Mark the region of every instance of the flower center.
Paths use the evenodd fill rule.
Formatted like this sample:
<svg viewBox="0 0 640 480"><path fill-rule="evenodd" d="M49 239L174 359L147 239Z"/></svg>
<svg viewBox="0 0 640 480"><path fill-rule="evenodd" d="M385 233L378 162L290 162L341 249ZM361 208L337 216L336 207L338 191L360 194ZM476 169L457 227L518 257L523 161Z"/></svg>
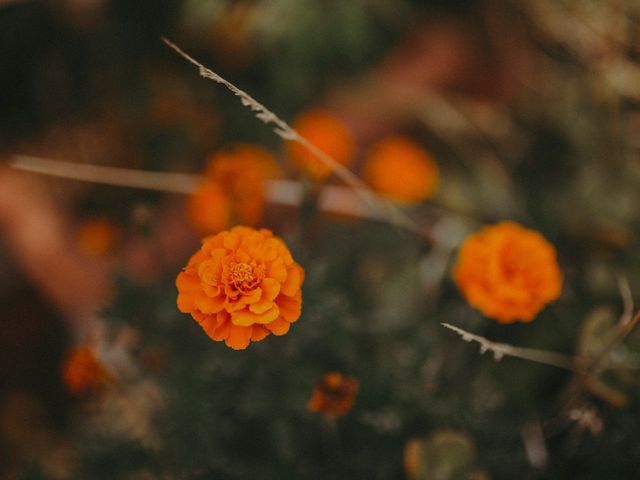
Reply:
<svg viewBox="0 0 640 480"><path fill-rule="evenodd" d="M250 284L254 279L253 271L252 267L248 264L243 262L244 263L236 263L231 265L231 279L234 284L238 287L244 284Z"/></svg>
<svg viewBox="0 0 640 480"><path fill-rule="evenodd" d="M235 300L238 294L248 295L254 292L264 278L265 270L264 265L257 264L253 261L246 262L241 261L231 262L225 267L224 277L225 291L228 297Z"/></svg>

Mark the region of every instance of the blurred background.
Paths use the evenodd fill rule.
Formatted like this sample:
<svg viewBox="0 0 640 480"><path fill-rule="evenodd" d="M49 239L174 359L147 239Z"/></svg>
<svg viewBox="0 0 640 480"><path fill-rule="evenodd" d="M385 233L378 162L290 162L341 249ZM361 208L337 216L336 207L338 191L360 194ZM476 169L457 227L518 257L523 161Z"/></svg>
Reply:
<svg viewBox="0 0 640 480"><path fill-rule="evenodd" d="M533 479L537 478L640 479L639 340L635 332L608 353L615 360L585 381L569 371L510 358L496 362L439 325L446 321L500 342L596 359L640 286L640 4L632 0L159 0L0 0L0 319L0 476L9 479L124 478ZM303 196L283 205L273 188L256 223L283 237L306 272L302 317L286 337L270 337L238 353L210 340L190 317L177 312L175 278L206 233L188 212L189 195L68 180L19 171L9 165L19 156L151 171L201 174L214 154L238 143L259 146L273 158L275 186L298 186ZM437 186L426 196L399 203L426 236L356 214L346 205L324 213L318 200L336 178L315 178L296 163L284 142L222 87L208 81L160 40L163 35L291 123L310 110L322 109L347 131L354 150L348 167L365 179L372 145L391 136L410 140L428 157ZM450 277L459 242L483 225L511 218L543 234L557 249L564 280L563 295L529 324L499 325L468 305ZM339 372L358 383L346 413L308 411L309 399L326 372ZM89 352L75 375L68 368L79 348ZM327 126L322 136L331 148L337 134Z"/></svg>

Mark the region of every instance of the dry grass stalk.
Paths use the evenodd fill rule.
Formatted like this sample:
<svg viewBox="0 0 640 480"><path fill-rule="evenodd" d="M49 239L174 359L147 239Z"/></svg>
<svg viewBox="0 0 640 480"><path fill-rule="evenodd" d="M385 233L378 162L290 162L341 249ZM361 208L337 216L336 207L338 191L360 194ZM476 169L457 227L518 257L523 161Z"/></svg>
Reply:
<svg viewBox="0 0 640 480"><path fill-rule="evenodd" d="M479 336L447 323L440 323L445 327L459 334L463 340L470 342L474 341L480 344L480 352L483 354L488 351L493 353L494 359L498 361L507 356L519 358L572 371L579 371L578 366L580 362L575 358L553 352L535 349L516 347L508 344L493 342L481 336Z"/></svg>
<svg viewBox="0 0 640 480"><path fill-rule="evenodd" d="M224 86L240 99L241 103L255 112L256 117L263 122L274 126L274 132L284 140L297 142L328 166L344 183L352 188L365 202L372 209L374 217L385 218L388 222L418 234L430 240L428 233L414 222L401 210L391 202L384 199L375 194L362 180L347 168L336 161L301 135L287 123L247 93L203 65L166 38L162 37L163 42L186 60L198 68L200 75Z"/></svg>

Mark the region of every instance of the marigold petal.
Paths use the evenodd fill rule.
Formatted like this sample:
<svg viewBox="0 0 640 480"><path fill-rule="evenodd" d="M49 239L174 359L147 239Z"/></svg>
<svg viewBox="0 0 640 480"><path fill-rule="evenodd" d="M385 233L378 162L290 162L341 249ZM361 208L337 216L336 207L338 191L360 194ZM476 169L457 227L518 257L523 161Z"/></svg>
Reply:
<svg viewBox="0 0 640 480"><path fill-rule="evenodd" d="M200 250L199 250L189 259L186 270L190 270L190 267L196 266L205 259L206 259L206 254L202 249Z"/></svg>
<svg viewBox="0 0 640 480"><path fill-rule="evenodd" d="M277 297L276 303L279 307L281 317L287 321L292 323L296 321L301 314L301 296L299 292L297 296L291 297L282 294Z"/></svg>
<svg viewBox="0 0 640 480"><path fill-rule="evenodd" d="M242 295L238 300L239 303L245 305L249 304L250 305L254 304L260 300L263 296L263 292L262 288L258 287L252 293ZM255 312L258 313L260 312Z"/></svg>
<svg viewBox="0 0 640 480"><path fill-rule="evenodd" d="M227 313L231 314L239 310L242 310L246 308L246 305L239 302L235 299L229 299L228 296L225 300L224 305L224 311L229 312Z"/></svg>
<svg viewBox="0 0 640 480"><path fill-rule="evenodd" d="M198 318L194 317L199 324L206 333L210 337L216 340L220 340L215 337L215 333L219 326L220 322L215 314L202 314Z"/></svg>
<svg viewBox="0 0 640 480"><path fill-rule="evenodd" d="M224 295L220 295L217 297L212 298L208 296L203 292L195 296L195 304L198 309L204 313L216 313L224 308L225 300L226 299Z"/></svg>
<svg viewBox="0 0 640 480"><path fill-rule="evenodd" d="M268 242L264 242L254 243L247 246L247 253L253 258L258 258L264 261L271 261L275 260L276 256L276 252L273 251L273 249Z"/></svg>
<svg viewBox="0 0 640 480"><path fill-rule="evenodd" d="M197 291L200 287L200 281L197 276L185 271L179 273L176 279L176 285L180 291L189 292L193 291Z"/></svg>
<svg viewBox="0 0 640 480"><path fill-rule="evenodd" d="M251 341L255 341L253 342L259 341L267 337L270 333L271 332L262 325L254 324L252 327Z"/></svg>
<svg viewBox="0 0 640 480"><path fill-rule="evenodd" d="M293 264L293 258L288 248L284 242L280 239L274 237L272 240L278 257L282 258L283 261L286 266Z"/></svg>
<svg viewBox="0 0 640 480"><path fill-rule="evenodd" d="M221 325L217 326L211 333L207 332L212 339L219 341L226 340L229 334L230 329L231 325L230 322L226 322Z"/></svg>
<svg viewBox="0 0 640 480"><path fill-rule="evenodd" d="M266 278L261 282L262 296L259 301L249 306L249 308L252 313L261 314L272 308L275 299L278 295L281 287L279 282L270 278Z"/></svg>
<svg viewBox="0 0 640 480"><path fill-rule="evenodd" d="M195 297L192 295L184 293L179 293L177 299L177 305L180 312L185 313L189 313L196 308L195 301Z"/></svg>
<svg viewBox="0 0 640 480"><path fill-rule="evenodd" d="M227 346L235 350L243 350L249 345L252 333L252 328L248 327L243 327L234 325L230 325L229 334L225 342Z"/></svg>
<svg viewBox="0 0 640 480"><path fill-rule="evenodd" d="M247 263L251 261L252 257L245 251L240 248L238 248L235 253L235 257L234 255L233 260L235 262L243 263Z"/></svg>
<svg viewBox="0 0 640 480"><path fill-rule="evenodd" d="M278 319L270 323L265 325L266 328L271 331L274 335L279 336L286 334L289 330L291 324L279 317Z"/></svg>
<svg viewBox="0 0 640 480"><path fill-rule="evenodd" d="M238 232L230 231L228 234L223 237L223 243L224 247L230 250L233 250L237 248L240 242L240 236L236 233Z"/></svg>
<svg viewBox="0 0 640 480"><path fill-rule="evenodd" d="M207 252L210 260L214 262L219 264L220 263L222 259L226 257L229 251L223 248L213 248Z"/></svg>
<svg viewBox="0 0 640 480"><path fill-rule="evenodd" d="M285 282L287 277L287 270L283 260L281 258L277 258L277 259L270 263L268 266L266 274L268 278L274 279L281 283Z"/></svg>
<svg viewBox="0 0 640 480"><path fill-rule="evenodd" d="M214 285L219 281L222 275L222 269L220 263L217 259L209 259L199 264L198 269L198 276L201 281L205 284Z"/></svg>
<svg viewBox="0 0 640 480"><path fill-rule="evenodd" d="M221 291L219 287L206 284L202 283L201 287L207 296L212 298L217 297L220 295Z"/></svg>
<svg viewBox="0 0 640 480"><path fill-rule="evenodd" d="M247 309L231 313L231 320L233 324L240 326L249 326L257 323L262 324L267 324L277 319L280 314L278 306L274 304L270 309L260 314L253 313Z"/></svg>
<svg viewBox="0 0 640 480"><path fill-rule="evenodd" d="M282 285L281 290L285 295L291 296L295 295L300 288L301 284L303 280L303 276L302 269L298 265L294 265L293 267L287 270L287 277L285 281Z"/></svg>

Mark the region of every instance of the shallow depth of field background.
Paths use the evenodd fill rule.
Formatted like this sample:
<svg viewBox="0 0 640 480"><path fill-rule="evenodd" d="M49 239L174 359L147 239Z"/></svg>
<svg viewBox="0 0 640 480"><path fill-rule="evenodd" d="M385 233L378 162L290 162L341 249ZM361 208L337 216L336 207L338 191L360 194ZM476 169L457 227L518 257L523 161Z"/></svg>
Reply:
<svg viewBox="0 0 640 480"><path fill-rule="evenodd" d="M631 297L640 300L640 6L634 0L236 0L62 0L22 1L0 0L0 374L0 477L10 479L494 479L640 479L639 336L633 332L612 350L610 366L585 381L567 370L514 358L495 359L441 326L444 321L501 343L596 358ZM73 162L160 171L198 173L215 150L236 143L261 145L277 157L284 178L300 181L308 193L300 208L268 204L260 224L282 237L306 272L302 316L285 337L272 336L239 352L210 340L190 317L177 311L175 277L199 245L200 235L185 216L185 195L85 183L20 172L7 165L19 154ZM288 122L309 108L322 107L344 121L358 141L354 171L360 175L370 145L388 135L402 135L420 144L436 162L441 176L434 197L402 208L429 233L432 242L388 223L319 211L314 200L319 187L287 161L283 141L222 87L199 77L198 71L163 44L164 35L216 72L238 85ZM469 306L450 276L460 242L480 227L509 219L542 233L556 248L564 279L562 295L531 322L502 326ZM60 375L65 358L75 345L92 345L113 375L104 389L79 395L71 393ZM331 370L356 378L360 388L349 413L336 417L307 410L313 387Z"/></svg>

